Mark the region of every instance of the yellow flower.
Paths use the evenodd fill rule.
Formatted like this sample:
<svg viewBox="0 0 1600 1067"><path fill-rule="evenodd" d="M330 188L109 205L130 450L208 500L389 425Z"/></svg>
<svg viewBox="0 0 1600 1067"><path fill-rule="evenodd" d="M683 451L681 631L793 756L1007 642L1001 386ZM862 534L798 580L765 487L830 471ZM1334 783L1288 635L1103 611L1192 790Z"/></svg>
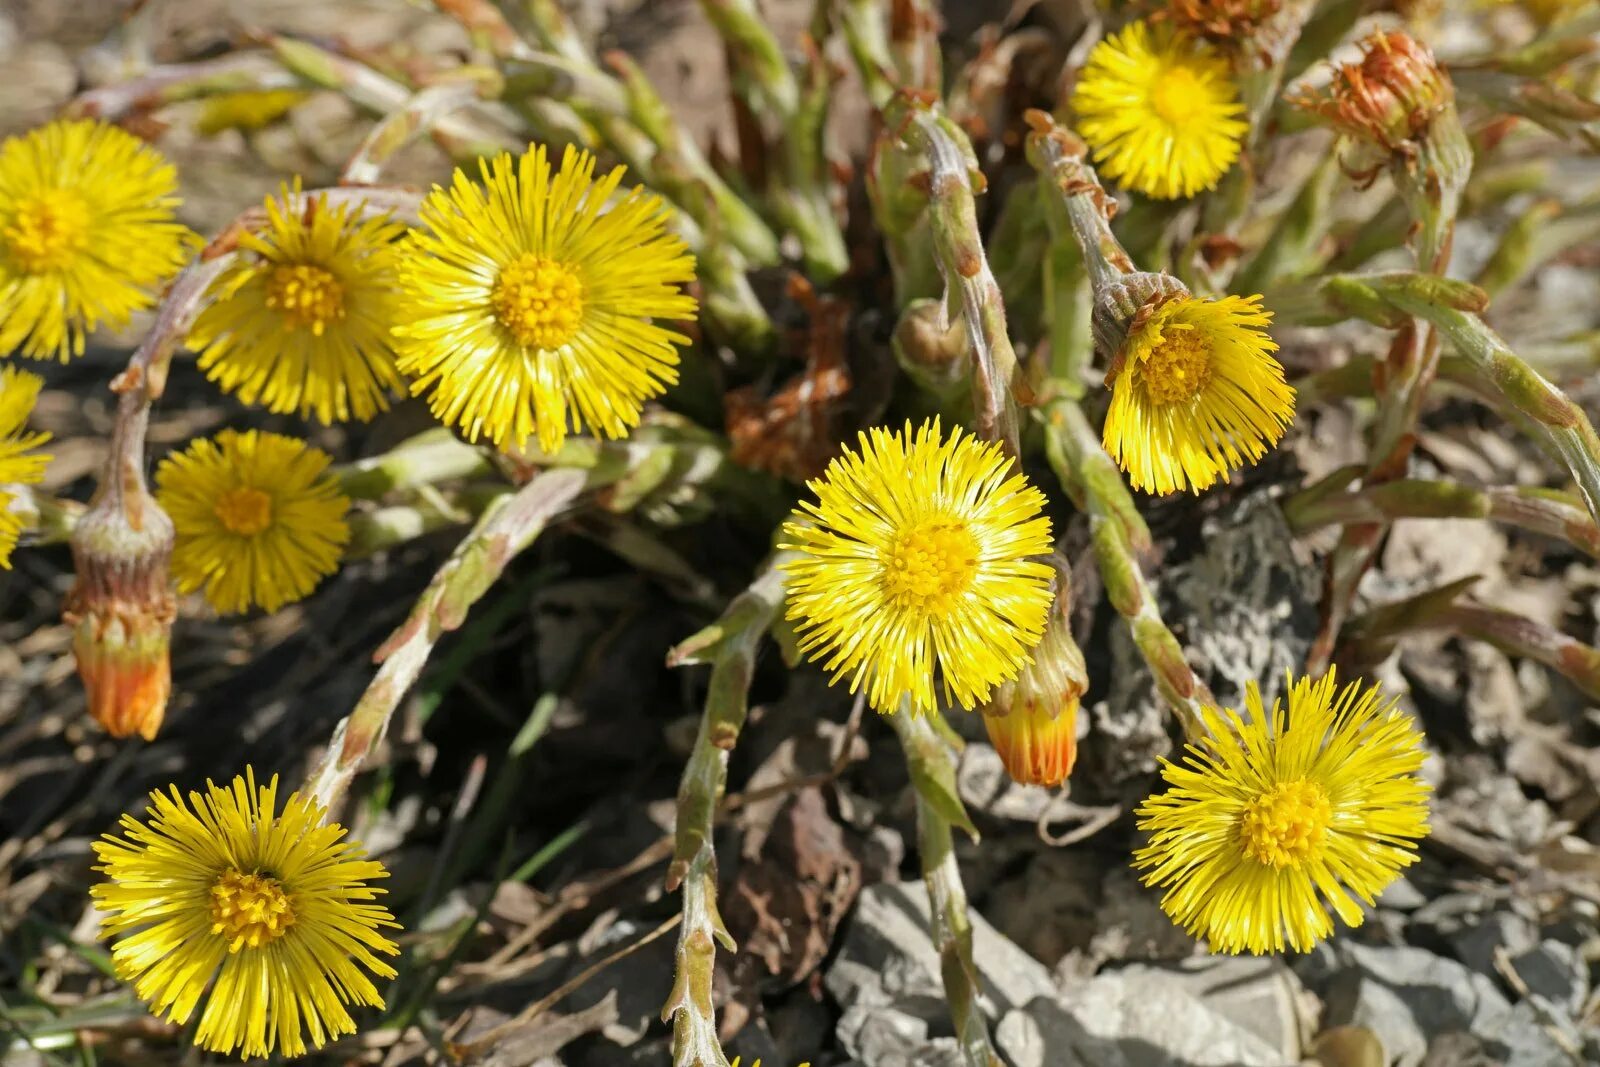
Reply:
<svg viewBox="0 0 1600 1067"><path fill-rule="evenodd" d="M328 206L325 196L310 201L285 189L280 200L268 199L264 232L241 236L239 256L211 287L209 303L190 333L190 344L200 352L199 367L225 391L277 413L313 414L324 424L353 417L365 421L388 407L387 394L403 385L394 363L389 332L397 308L394 241L405 227L384 217L365 217L355 205Z"/></svg>
<svg viewBox="0 0 1600 1067"><path fill-rule="evenodd" d="M642 405L677 380L678 346L689 339L650 321L654 318L688 320L696 314L696 301L678 288L694 278L694 262L680 238L666 231L671 216L658 197L635 188L613 200L624 173L621 166L595 181L593 157L568 147L554 177L543 145L515 160L506 154L480 165L483 188L458 170L449 191L435 187L420 211L431 233L414 233L400 261L403 296L396 333L402 370L415 377L412 394L428 393L434 415L458 427L473 441L486 436L497 446L521 448L532 434L546 453L559 449L570 425L621 438L639 422Z"/></svg>
<svg viewBox="0 0 1600 1067"><path fill-rule="evenodd" d="M194 1043L210 1051L255 1056L304 1054L307 1033L314 1048L357 1029L345 1005L384 1006L370 975L391 979L397 972L375 953L395 955L399 948L379 930L399 926L386 908L370 902L385 891L367 884L388 875L381 863L367 859L342 826L323 823L324 809L296 792L277 813L277 778L260 788L249 770L225 789L208 781L206 795L191 790L186 804L175 785L168 794L153 791L146 823L126 814L119 823L125 837L107 835L93 845L106 881L91 889L107 936L120 935L111 952L116 973L158 1014L181 1026L204 1000Z"/></svg>
<svg viewBox="0 0 1600 1067"><path fill-rule="evenodd" d="M1207 300L1181 295L1140 311L1122 348L1115 370L1112 402L1104 424L1103 445L1140 491L1164 494L1186 489L1199 493L1232 470L1257 460L1280 438L1293 417L1294 393L1273 353L1277 346L1264 331L1272 315L1261 308L1259 296Z"/></svg>
<svg viewBox="0 0 1600 1067"><path fill-rule="evenodd" d="M10 558L22 529L22 519L11 510L16 495L6 491L6 485L35 484L40 481L51 457L32 451L49 440L49 433L26 431L26 422L34 406L43 381L37 376L10 366L0 367L0 568L10 569Z"/></svg>
<svg viewBox="0 0 1600 1067"><path fill-rule="evenodd" d="M152 305L151 291L180 269L194 236L174 220L176 170L153 148L122 130L93 120L59 120L0 144L0 354L17 350L29 358L66 360L83 352L86 334L103 322L114 327L125 325L133 311Z"/></svg>
<svg viewBox="0 0 1600 1067"><path fill-rule="evenodd" d="M295 438L253 430L241 433L225 429L213 439L196 440L185 451L163 459L156 473L158 503L172 518L177 535L170 568L182 594L201 589L213 608L221 614L241 613L256 604L269 612L307 596L322 579L335 572L350 533L344 518L349 502L326 472L329 456Z"/></svg>
<svg viewBox="0 0 1600 1067"><path fill-rule="evenodd" d="M1148 799L1138 810L1140 828L1150 834L1150 844L1135 854L1145 884L1167 889L1160 905L1174 921L1221 952L1307 951L1333 931L1329 907L1350 927L1363 922L1356 898L1369 904L1415 857L1415 841L1427 835L1427 785L1416 776L1424 758L1417 729L1378 689L1352 684L1336 694L1332 673L1317 681L1302 679L1291 687L1286 716L1276 701L1269 717L1253 684L1247 693L1248 722L1233 711L1205 713L1210 738L1189 747L1184 764L1162 761L1168 792Z"/></svg>
<svg viewBox="0 0 1600 1067"><path fill-rule="evenodd" d="M1078 118L1077 129L1093 150L1094 159L1106 175L1150 197L1161 199L1186 198L1213 187L1237 158L1248 127L1228 63L1206 44L1165 25L1154 27L1139 21L1098 43L1088 57L1070 102Z"/></svg>
<svg viewBox="0 0 1600 1067"><path fill-rule="evenodd" d="M782 566L788 581L788 617L800 622L801 648L839 678L849 674L852 692L864 687L873 708L892 713L907 696L914 713L935 710L934 668L941 670L944 695L969 709L1022 669L1042 635L1052 598L1053 567L1034 559L1051 551L1049 519L1040 514L1045 500L994 443L984 444L956 429L946 439L935 421L899 435L879 427L860 435L859 452L848 449L808 486L819 500L802 504L803 514L783 527L794 557Z"/></svg>

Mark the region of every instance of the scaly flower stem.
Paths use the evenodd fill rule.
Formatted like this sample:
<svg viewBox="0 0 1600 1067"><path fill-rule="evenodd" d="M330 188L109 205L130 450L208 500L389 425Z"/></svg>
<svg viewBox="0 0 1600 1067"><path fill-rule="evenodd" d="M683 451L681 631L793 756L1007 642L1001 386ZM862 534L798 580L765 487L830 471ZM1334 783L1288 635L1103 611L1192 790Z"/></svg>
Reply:
<svg viewBox="0 0 1600 1067"><path fill-rule="evenodd" d="M1531 487L1516 486L1479 489L1452 482L1403 479L1364 487L1352 492L1323 492L1316 485L1284 501L1284 515L1298 535L1326 526L1386 522L1404 518L1487 518L1569 543L1592 557L1600 558L1600 530L1579 499L1567 493Z"/></svg>
<svg viewBox="0 0 1600 1067"><path fill-rule="evenodd" d="M399 151L418 137L430 131L449 116L481 98L487 88L498 88L484 79L463 79L431 85L410 96L402 106L386 115L371 127L347 163L340 177L341 185L369 185L378 182L383 167Z"/></svg>
<svg viewBox="0 0 1600 1067"><path fill-rule="evenodd" d="M381 740L394 711L419 677L439 637L461 626L471 606L488 590L510 561L527 548L550 523L570 509L586 489L597 488L589 474L579 470L560 469L543 472L518 491L494 501L419 597L407 619L373 655L380 667L352 712L335 727L322 763L306 779L306 790L330 812L334 811L353 778Z"/></svg>
<svg viewBox="0 0 1600 1067"><path fill-rule="evenodd" d="M780 612L784 598L784 580L777 557L769 561L748 588L730 603L719 620L675 647L668 655L668 665L711 664L712 670L699 731L678 791L674 854L667 878L669 890L682 885L682 913L675 984L661 1014L674 1025L673 1067L727 1067L728 1059L718 1043L712 989L716 943L733 952L736 946L720 920L716 898L717 869L712 836L717 808L725 789L727 761L743 727L748 709L748 693L758 647Z"/></svg>
<svg viewBox="0 0 1600 1067"><path fill-rule="evenodd" d="M1005 308L982 245L974 195L975 180L980 188L983 179L967 137L948 117L924 100L903 94L894 98L884 121L910 148L926 158L927 211L938 265L946 287L946 304L959 303L973 353L973 397L976 435L999 442L1010 456L1019 456L1017 407L1013 391L1018 362L1007 332Z"/></svg>
<svg viewBox="0 0 1600 1067"><path fill-rule="evenodd" d="M1546 429L1567 464L1592 515L1600 520L1600 440L1584 410L1520 358L1478 316L1418 299L1403 290L1386 295L1396 306L1433 323L1458 352L1489 378L1515 408Z"/></svg>
<svg viewBox="0 0 1600 1067"><path fill-rule="evenodd" d="M1510 655L1527 658L1543 664L1568 678L1591 699L1600 699L1600 651L1546 625L1506 611L1471 602L1458 602L1457 598L1477 578L1470 578L1378 608L1350 624L1355 644L1365 659L1374 660L1386 655L1394 640L1403 634L1427 631L1445 631L1488 643Z"/></svg>
<svg viewBox="0 0 1600 1067"><path fill-rule="evenodd" d="M406 86L358 61L303 40L270 33L261 38L285 67L310 84L338 91L360 107L384 116L404 109L413 94ZM526 136L508 114L477 101L467 113L444 115L432 128L433 137L453 158L468 159L504 151L520 151L526 147Z"/></svg>
<svg viewBox="0 0 1600 1067"><path fill-rule="evenodd" d="M1180 643L1162 618L1156 596L1137 558L1150 547L1149 534L1119 473L1076 402L1059 398L1046 404L1041 419L1046 431L1046 454L1066 493L1089 518L1093 546L1106 595L1127 624L1136 647L1150 669L1157 688L1188 738L1195 741L1206 735L1202 711L1215 702L1208 688L1188 664Z"/></svg>
<svg viewBox="0 0 1600 1067"><path fill-rule="evenodd" d="M133 112L152 110L172 103L228 93L302 88L305 83L262 50L240 50L215 58L196 62L154 66L138 76L82 93L67 106L66 112L72 116L93 117L114 122Z"/></svg>
<svg viewBox="0 0 1600 1067"><path fill-rule="evenodd" d="M973 937L967 899L955 853L953 827L960 826L976 839L976 834L956 792L954 753L927 717L914 715L908 705L888 716L903 749L915 792L919 857L930 904L932 938L940 960L940 972L965 1067L1002 1067L993 1049L979 1001L979 977L973 955Z"/></svg>

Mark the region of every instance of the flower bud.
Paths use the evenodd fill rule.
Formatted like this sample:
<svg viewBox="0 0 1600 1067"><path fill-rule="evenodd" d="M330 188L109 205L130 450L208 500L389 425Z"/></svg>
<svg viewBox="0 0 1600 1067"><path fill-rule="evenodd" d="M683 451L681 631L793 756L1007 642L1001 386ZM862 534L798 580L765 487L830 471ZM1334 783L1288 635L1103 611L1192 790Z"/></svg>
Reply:
<svg viewBox="0 0 1600 1067"><path fill-rule="evenodd" d="M116 738L136 733L151 741L160 729L170 691L170 633L176 611L167 571L174 540L174 524L144 489L142 479L132 479L125 491L111 491L92 504L77 525L71 540L77 579L66 599L64 620L73 627L73 650L86 691L90 715Z"/></svg>
<svg viewBox="0 0 1600 1067"><path fill-rule="evenodd" d="M1076 762L1076 727L1079 702L1088 685L1084 656L1071 635L1069 579L1060 566L1055 604L1040 643L1032 653L1032 661L1015 680L998 687L982 711L989 737L1011 777L1019 783L1054 787L1066 780Z"/></svg>

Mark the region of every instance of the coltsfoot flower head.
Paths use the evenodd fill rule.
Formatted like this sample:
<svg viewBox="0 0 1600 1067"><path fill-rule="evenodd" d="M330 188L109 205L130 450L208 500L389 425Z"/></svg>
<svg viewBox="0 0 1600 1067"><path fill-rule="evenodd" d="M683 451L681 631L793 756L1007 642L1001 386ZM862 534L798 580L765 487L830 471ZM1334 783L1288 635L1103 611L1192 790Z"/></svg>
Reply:
<svg viewBox="0 0 1600 1067"><path fill-rule="evenodd" d="M1139 825L1151 839L1134 857L1145 884L1166 889L1160 905L1174 921L1221 952L1307 951L1333 931L1330 908L1350 927L1363 922L1357 899L1368 904L1415 858L1415 842L1427 834L1427 786L1417 775L1424 757L1417 728L1381 691L1354 683L1337 692L1332 673L1317 681L1302 679L1291 686L1286 714L1277 701L1268 715L1253 684L1247 694L1248 718L1214 709L1204 716L1210 735L1199 745L1190 745L1183 763L1162 762L1167 792L1151 797L1138 809Z"/></svg>
<svg viewBox="0 0 1600 1067"><path fill-rule="evenodd" d="M1077 759L1077 715L1081 698L1089 683L1084 656L1071 634L1070 609L1070 577L1063 568L1058 568L1055 599L1043 637L1016 679L999 685L983 708L985 726L992 743L1011 777L1019 783L1055 787L1067 779Z"/></svg>
<svg viewBox="0 0 1600 1067"><path fill-rule="evenodd" d="M329 456L297 439L267 432L224 430L213 439L196 440L184 451L164 459L156 472L157 498L173 519L177 537L172 560L173 574L181 593L203 589L207 601L221 614L241 613L256 605L269 612L307 596L323 579L335 571L350 534L344 517L349 504L327 472Z"/></svg>
<svg viewBox="0 0 1600 1067"><path fill-rule="evenodd" d="M891 713L908 697L913 712L934 711L936 668L946 697L970 709L999 684L1016 676L1042 635L1051 598L1052 567L1037 559L1050 551L1050 523L1041 513L1045 500L994 443L981 443L958 428L945 437L935 421L897 433L879 427L860 435L858 447L831 461L823 476L807 484L818 500L801 503L802 514L784 526L785 548L796 556L782 566L788 578L788 617L800 622L802 651L822 661L837 680L848 675L853 692L863 688L874 709Z"/></svg>
<svg viewBox="0 0 1600 1067"><path fill-rule="evenodd" d="M681 239L667 230L671 215L659 197L636 188L614 199L625 171L619 166L596 181L594 158L568 147L554 176L543 145L515 160L508 154L480 164L483 187L458 170L449 191L436 187L420 209L429 232L415 232L404 246L401 265L403 296L396 333L402 370L414 377L413 394L427 394L435 416L460 428L471 441L485 436L500 448L521 448L532 435L545 453L558 449L571 425L618 439L638 424L643 404L677 380L677 349L689 339L650 320L692 320L697 302L679 287L694 278L694 261Z"/></svg>
<svg viewBox="0 0 1600 1067"><path fill-rule="evenodd" d="M41 480L51 456L35 451L49 440L49 433L27 430L26 426L42 386L42 378L6 365L0 368L0 567L9 569L11 555L22 529L22 520L11 510L15 495L7 491L6 486L37 484Z"/></svg>
<svg viewBox="0 0 1600 1067"><path fill-rule="evenodd" d="M1160 199L1186 198L1213 187L1236 160L1249 125L1241 116L1245 111L1227 62L1204 42L1166 24L1154 26L1138 21L1098 43L1089 55L1070 102L1078 118L1076 128L1091 147L1095 161L1105 175L1145 195Z"/></svg>
<svg viewBox="0 0 1600 1067"><path fill-rule="evenodd" d="M1170 19L1181 31L1213 43L1223 49L1248 47L1263 25L1279 13L1283 6L1282 0L1172 0L1169 4L1151 19Z"/></svg>
<svg viewBox="0 0 1600 1067"><path fill-rule="evenodd" d="M1114 354L1107 380L1114 392L1103 430L1104 447L1141 491L1164 494L1185 490L1200 492L1239 467L1259 460L1280 438L1293 418L1294 393L1273 353L1278 348L1265 331L1272 314L1261 307L1259 296L1197 299L1170 278L1164 286L1138 286L1139 280L1165 276L1129 275L1125 287L1134 297L1120 301L1108 293L1096 308L1096 332L1102 346Z"/></svg>
<svg viewBox="0 0 1600 1067"><path fill-rule="evenodd" d="M391 349L390 329L396 310L395 242L405 227L384 217L365 217L357 205L328 206L325 195L310 200L285 188L280 198L266 200L266 225L260 233L244 233L236 261L212 284L207 305L192 329L189 343L200 351L199 366L212 381L247 404L260 404L274 412L316 416L324 424L353 417L364 422L388 407L387 395L403 385Z"/></svg>
<svg viewBox="0 0 1600 1067"><path fill-rule="evenodd" d="M117 937L111 952L116 972L158 1014L181 1026L201 1009L194 1043L210 1051L255 1056L304 1054L307 1036L315 1048L357 1029L346 1005L384 1006L372 977L393 978L396 971L377 955L399 952L381 930L399 927L390 912L373 902L383 891L368 883L388 876L382 864L368 859L340 825L323 823L324 810L297 792L277 811L277 778L260 788L249 770L225 788L208 782L206 793L153 792L146 822L124 814L121 837L108 835L93 845L106 881L91 888L107 935Z"/></svg>
<svg viewBox="0 0 1600 1067"><path fill-rule="evenodd" d="M29 358L66 360L83 352L87 332L101 325L124 326L132 312L152 305L152 291L179 269L195 235L173 220L178 176L158 151L121 129L94 120L58 120L0 144L0 354L16 351Z"/></svg>

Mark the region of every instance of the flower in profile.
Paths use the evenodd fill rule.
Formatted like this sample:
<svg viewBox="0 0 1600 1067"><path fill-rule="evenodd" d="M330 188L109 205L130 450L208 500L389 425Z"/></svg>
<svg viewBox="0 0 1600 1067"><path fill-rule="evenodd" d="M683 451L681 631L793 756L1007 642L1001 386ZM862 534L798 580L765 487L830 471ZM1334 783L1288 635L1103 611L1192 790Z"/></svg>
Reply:
<svg viewBox="0 0 1600 1067"><path fill-rule="evenodd" d="M0 568L9 569L11 555L22 529L22 519L11 510L16 494L7 491L6 486L36 484L41 480L51 456L34 451L49 440L49 433L27 430L26 425L42 386L42 378L6 365L0 368Z"/></svg>
<svg viewBox="0 0 1600 1067"><path fill-rule="evenodd" d="M1072 636L1070 617L1070 574L1058 564L1054 603L1043 636L1031 655L1031 660L1014 679L997 686L982 711L989 738L1011 778L1020 783L1056 787L1068 778L1077 759L1077 715L1081 698L1089 683L1084 655Z"/></svg>
<svg viewBox="0 0 1600 1067"><path fill-rule="evenodd" d="M1121 326L1126 330L1120 346L1108 346L1116 353L1107 380L1114 394L1103 428L1104 447L1141 491L1164 494L1188 489L1198 494L1234 469L1256 461L1279 439L1293 418L1294 393L1273 353L1277 347L1265 331L1272 314L1261 307L1259 296L1198 299L1169 281L1166 290L1144 300Z"/></svg>
<svg viewBox="0 0 1600 1067"><path fill-rule="evenodd" d="M107 936L117 936L111 955L116 972L156 1013L181 1026L200 1010L194 1043L210 1051L247 1057L304 1054L308 1035L313 1048L357 1029L346 1005L384 1006L371 976L391 979L397 972L377 954L396 955L399 948L380 931L399 926L387 909L371 902L384 892L368 883L388 876L382 864L368 859L340 825L323 823L324 810L308 798L292 793L279 813L276 777L260 788L249 770L225 788L208 781L206 793L153 792L146 822L124 814L119 837L109 834L93 844L105 881L91 888Z"/></svg>
<svg viewBox="0 0 1600 1067"><path fill-rule="evenodd" d="M200 351L199 366L223 390L276 413L314 414L323 424L355 418L364 421L388 407L387 394L400 388L403 380L395 366L389 332L396 310L395 242L405 227L385 217L365 216L360 205L329 206L325 195L310 200L285 188L280 199L267 199L263 231L241 235L239 255L211 286L209 302L191 330L190 345Z"/></svg>
<svg viewBox="0 0 1600 1067"><path fill-rule="evenodd" d="M1332 673L1315 682L1305 677L1290 687L1287 714L1276 701L1269 716L1253 683L1247 693L1248 720L1231 710L1205 713L1209 737L1189 747L1183 763L1162 762L1167 792L1149 798L1136 812L1151 841L1134 856L1145 884L1166 889L1160 905L1174 921L1221 952L1307 951L1334 930L1329 908L1351 927L1363 922L1357 899L1369 904L1415 857L1415 842L1427 834L1427 786L1417 775L1424 758L1417 727L1377 689L1352 684L1337 692Z"/></svg>
<svg viewBox="0 0 1600 1067"><path fill-rule="evenodd" d="M1095 161L1106 175L1150 197L1161 199L1187 198L1212 187L1237 159L1248 124L1242 117L1244 108L1227 62L1207 44L1164 23L1153 27L1144 22L1136 22L1099 42L1091 51L1070 102L1078 118L1076 128L1091 147Z"/></svg>
<svg viewBox="0 0 1600 1067"><path fill-rule="evenodd" d="M254 430L241 433L225 429L213 439L202 439L162 461L156 473L158 502L170 515L177 531L171 569L182 594L202 589L207 600L220 614L242 613L257 605L269 612L307 596L323 579L335 571L350 534L344 517L349 503L327 472L329 455L295 438Z"/></svg>
<svg viewBox="0 0 1600 1067"><path fill-rule="evenodd" d="M158 151L121 129L94 120L58 120L0 144L0 353L18 351L27 358L68 360L84 351L86 333L103 323L117 328L127 323L132 312L152 305L152 291L180 268L195 236L175 221L177 173Z"/></svg>
<svg viewBox="0 0 1600 1067"><path fill-rule="evenodd" d="M692 320L698 304L679 287L694 278L694 261L681 239L667 230L671 215L659 197L635 187L613 200L625 172L618 166L596 181L594 157L568 147L554 176L543 145L516 159L504 154L480 165L481 188L457 169L451 189L434 188L420 210L429 232L415 232L403 247L400 271L403 291L396 334L401 370L414 377L412 394L427 394L435 416L460 428L473 442L485 436L498 447L521 449L531 435L545 453L558 450L571 425L618 439L638 424L643 404L677 380L677 350L689 339L650 320Z"/></svg>
<svg viewBox="0 0 1600 1067"><path fill-rule="evenodd" d="M914 432L908 423L902 434L876 428L859 436L859 450L846 449L809 488L818 496L783 528L791 558L782 565L788 581L788 617L800 623L802 652L823 661L836 680L849 675L853 692L864 688L874 709L892 713L908 698L913 713L935 710L935 668L941 673L944 695L969 709L987 697L993 687L1016 676L1043 633L1051 598L1052 567L1036 558L1050 552L1050 523L1041 513L1045 500L994 443L982 443L957 429L944 437L935 419Z"/></svg>

